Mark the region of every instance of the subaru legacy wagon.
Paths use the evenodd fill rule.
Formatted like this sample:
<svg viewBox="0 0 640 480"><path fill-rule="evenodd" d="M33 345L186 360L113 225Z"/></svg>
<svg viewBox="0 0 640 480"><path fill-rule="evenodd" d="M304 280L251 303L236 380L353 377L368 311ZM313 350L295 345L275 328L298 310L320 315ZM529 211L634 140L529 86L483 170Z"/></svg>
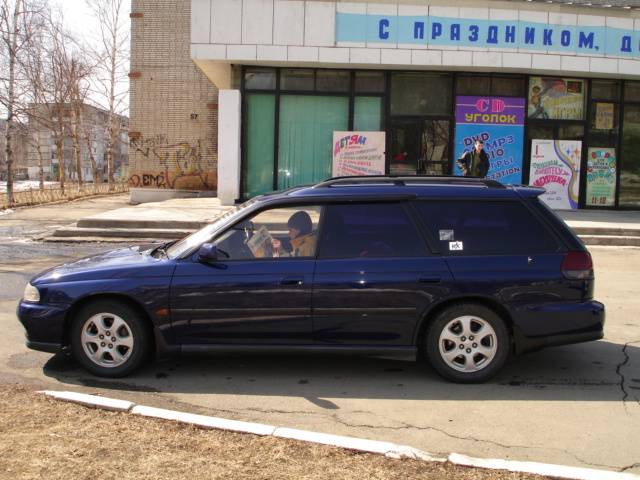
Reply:
<svg viewBox="0 0 640 480"><path fill-rule="evenodd" d="M591 255L573 232L537 198L544 190L526 186L506 186L491 180L445 177L382 177L342 177L249 200L187 238L158 246L120 249L53 268L31 279L16 312L26 330L28 347L48 352L70 352L89 372L104 377L126 376L151 357L174 353L217 352L333 352L372 355L413 354L447 380L469 383L485 381L498 372L512 352L518 354L548 346L602 339L606 308L593 299L594 275Z"/></svg>

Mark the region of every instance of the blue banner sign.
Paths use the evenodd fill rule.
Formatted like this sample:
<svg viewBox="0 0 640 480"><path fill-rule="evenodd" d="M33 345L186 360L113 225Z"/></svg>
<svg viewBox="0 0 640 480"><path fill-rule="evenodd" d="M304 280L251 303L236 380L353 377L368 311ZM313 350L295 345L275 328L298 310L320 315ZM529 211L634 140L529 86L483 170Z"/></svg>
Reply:
<svg viewBox="0 0 640 480"><path fill-rule="evenodd" d="M489 159L490 167L486 178L500 181L505 184L522 184L525 102L523 98L457 96L456 101L455 158L459 159L464 153L473 149L476 140L482 140ZM459 165L454 161L454 175L462 175Z"/></svg>
<svg viewBox="0 0 640 480"><path fill-rule="evenodd" d="M594 55L640 57L640 31L603 27L584 27L515 21L482 20L427 16L395 16L336 13L336 42L362 42L388 44L409 44L524 49L570 53L581 53Z"/></svg>

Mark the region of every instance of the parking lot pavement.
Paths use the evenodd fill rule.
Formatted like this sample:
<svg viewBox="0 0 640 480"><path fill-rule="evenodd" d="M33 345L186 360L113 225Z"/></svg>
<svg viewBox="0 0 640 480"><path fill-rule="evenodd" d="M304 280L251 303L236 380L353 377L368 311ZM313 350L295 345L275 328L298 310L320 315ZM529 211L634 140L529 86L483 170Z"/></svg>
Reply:
<svg viewBox="0 0 640 480"><path fill-rule="evenodd" d="M151 405L250 421L388 441L405 444L434 453L458 452L474 456L536 461L640 473L640 444L634 440L640 427L640 300L640 249L599 247L591 248L596 268L596 298L604 302L608 308L605 337L602 341L548 349L512 359L505 370L487 385L455 385L441 380L431 369L403 359L301 356L234 356L175 358L149 365L132 377L119 380L101 380L84 373L70 358L29 351L24 347L22 329L15 316L15 305L30 274L65 259L51 255L50 246L31 244L32 252L21 260L3 265L0 280L5 287L0 298L0 326L5 336L0 345L0 381L35 382L48 388L102 393ZM67 251L65 256L78 256L106 247L78 245Z"/></svg>

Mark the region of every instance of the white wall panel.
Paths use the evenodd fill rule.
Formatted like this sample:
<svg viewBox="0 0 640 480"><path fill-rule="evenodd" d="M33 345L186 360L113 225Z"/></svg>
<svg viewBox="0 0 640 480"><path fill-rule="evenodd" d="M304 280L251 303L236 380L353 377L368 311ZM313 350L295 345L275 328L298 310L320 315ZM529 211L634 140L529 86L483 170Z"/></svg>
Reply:
<svg viewBox="0 0 640 480"><path fill-rule="evenodd" d="M191 5L191 43L200 43L205 44L210 42L211 14L211 0L192 0Z"/></svg>
<svg viewBox="0 0 640 480"><path fill-rule="evenodd" d="M242 23L241 19L242 11L242 0L212 0L211 25L211 43L226 44L241 44L241 39Z"/></svg>
<svg viewBox="0 0 640 480"><path fill-rule="evenodd" d="M308 1L305 6L305 25L304 44L307 46L335 46L335 3L331 2L326 2Z"/></svg>
<svg viewBox="0 0 640 480"><path fill-rule="evenodd" d="M247 44L260 44L264 45L273 43L273 0L243 0L242 19L242 43Z"/></svg>
<svg viewBox="0 0 640 480"><path fill-rule="evenodd" d="M274 44L279 45L303 45L304 41L304 12L305 6L303 1L297 1L275 0L274 5L273 38Z"/></svg>

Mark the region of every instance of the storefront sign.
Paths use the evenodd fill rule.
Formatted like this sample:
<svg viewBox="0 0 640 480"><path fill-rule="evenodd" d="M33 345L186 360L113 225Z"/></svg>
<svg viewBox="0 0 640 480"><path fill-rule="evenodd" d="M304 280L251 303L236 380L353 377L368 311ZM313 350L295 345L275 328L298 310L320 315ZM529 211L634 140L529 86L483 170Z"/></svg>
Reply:
<svg viewBox="0 0 640 480"><path fill-rule="evenodd" d="M529 85L529 98L528 117L532 119L546 119L583 120L585 86L583 80L545 77L531 77Z"/></svg>
<svg viewBox="0 0 640 480"><path fill-rule="evenodd" d="M547 192L540 197L550 207L556 209L577 209L579 196L579 177L581 158L582 141L548 140L532 140L530 175L530 185L545 188Z"/></svg>
<svg viewBox="0 0 640 480"><path fill-rule="evenodd" d="M596 109L595 128L599 130L610 130L614 128L614 104L610 103L596 103Z"/></svg>
<svg viewBox="0 0 640 480"><path fill-rule="evenodd" d="M615 148L602 148L597 147L588 149L587 166L586 204L590 206L615 206L616 177L616 152Z"/></svg>
<svg viewBox="0 0 640 480"><path fill-rule="evenodd" d="M389 44L402 44L439 45L465 47L506 48L595 55L640 57L640 38L634 30L606 27L572 26L521 21L507 21L431 16L423 16L364 14L356 14L337 12L336 17L336 42L363 42Z"/></svg>
<svg viewBox="0 0 640 480"><path fill-rule="evenodd" d="M332 176L375 175L384 175L385 171L385 132L343 132L334 131L333 136L333 159Z"/></svg>
<svg viewBox="0 0 640 480"><path fill-rule="evenodd" d="M503 183L518 184L522 182L524 124L525 110L525 98L458 96L456 102L455 159L460 158L465 152L474 148L475 141L479 139L484 142L484 149L489 158L490 168L486 178L497 180ZM455 175L462 175L459 165L455 164Z"/></svg>

